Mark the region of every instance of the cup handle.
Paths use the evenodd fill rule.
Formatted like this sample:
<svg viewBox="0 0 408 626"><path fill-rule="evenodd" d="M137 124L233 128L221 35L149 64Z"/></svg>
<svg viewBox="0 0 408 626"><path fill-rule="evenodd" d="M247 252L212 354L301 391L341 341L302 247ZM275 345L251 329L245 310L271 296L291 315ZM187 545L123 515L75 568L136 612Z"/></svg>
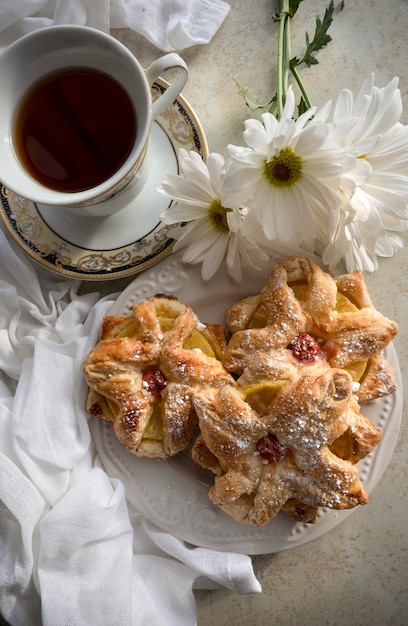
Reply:
<svg viewBox="0 0 408 626"><path fill-rule="evenodd" d="M174 80L165 91L153 104L152 110L154 119L174 102L187 82L188 74L188 69L186 64L182 58L176 53L170 53L161 57L152 63L145 71L146 77L150 86L152 86L155 80L164 72L168 70L176 70L176 74Z"/></svg>

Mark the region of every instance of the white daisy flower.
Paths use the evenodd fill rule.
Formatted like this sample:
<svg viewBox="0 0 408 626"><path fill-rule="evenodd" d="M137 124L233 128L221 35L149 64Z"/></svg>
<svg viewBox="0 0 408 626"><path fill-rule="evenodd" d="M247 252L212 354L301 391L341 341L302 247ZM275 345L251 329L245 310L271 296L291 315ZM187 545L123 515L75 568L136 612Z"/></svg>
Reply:
<svg viewBox="0 0 408 626"><path fill-rule="evenodd" d="M222 155L212 152L205 163L197 152L180 149L181 174L167 173L159 191L174 200L171 205L160 217L165 224L179 224L172 235L177 240L173 250L184 249L183 262L194 264L202 263L202 276L204 280L210 279L217 271L225 258L228 274L238 283L242 278L242 263L256 267L255 262L269 258L258 245L255 236L245 235L241 232L241 225L247 211L237 207L227 208L224 204L221 188L225 173L225 161Z"/></svg>
<svg viewBox="0 0 408 626"><path fill-rule="evenodd" d="M378 268L378 260L377 256L390 257L404 245L398 234L385 230L379 217L374 215L369 220L357 221L355 211L350 208L350 204L346 201L341 208L332 218L329 226L330 240L325 248L323 244L322 260L329 269L334 271L337 266L342 262L348 272L359 270L373 272Z"/></svg>
<svg viewBox="0 0 408 626"><path fill-rule="evenodd" d="M343 173L338 192L342 195L342 204L337 215L329 223L329 243L322 258L332 266L336 259L343 258L348 272L358 268L373 271L378 268L377 256L391 256L402 247L402 241L396 232L408 230L408 128L399 122L402 111L402 101L396 78L382 89L374 86L373 74L364 83L356 99L348 89L340 93L334 110L332 132L342 146L348 148L356 157L356 165ZM346 133L340 131L346 119L353 122Z"/></svg>
<svg viewBox="0 0 408 626"><path fill-rule="evenodd" d="M344 166L350 167L355 161L344 149L334 145L331 139L328 125L322 121L327 114L327 106L324 115L319 116L313 107L294 121L295 99L293 89L289 88L282 116L279 120L269 113L264 113L261 117L262 122L254 119L246 120L243 136L248 147L228 146L231 162L228 167L222 188L226 205L235 205L238 201L254 210L267 238L310 247L319 231L326 228L330 212L337 210L341 202L337 192Z"/></svg>

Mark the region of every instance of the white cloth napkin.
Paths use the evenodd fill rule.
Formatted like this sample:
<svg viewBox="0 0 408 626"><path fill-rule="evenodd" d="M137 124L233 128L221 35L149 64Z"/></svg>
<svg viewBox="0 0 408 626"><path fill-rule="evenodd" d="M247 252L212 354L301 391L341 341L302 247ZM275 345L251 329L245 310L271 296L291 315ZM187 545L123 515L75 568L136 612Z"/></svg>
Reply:
<svg viewBox="0 0 408 626"><path fill-rule="evenodd" d="M106 475L95 452L84 408L86 389L81 370L83 358L97 340L102 317L111 307L114 297L100 299L97 293L78 295L78 281L58 276L33 263L11 242L0 227L0 613L13 626L113 626L192 626L197 622L193 587L224 586L238 593L255 593L261 591L248 556L193 547L153 526L126 502L123 483Z"/></svg>
<svg viewBox="0 0 408 626"><path fill-rule="evenodd" d="M181 50L195 45L208 43L220 27L229 11L229 5L222 0L0 0L0 50L22 35L42 27L54 24L74 24L87 25L107 32L111 29L128 28L139 33L162 51Z"/></svg>

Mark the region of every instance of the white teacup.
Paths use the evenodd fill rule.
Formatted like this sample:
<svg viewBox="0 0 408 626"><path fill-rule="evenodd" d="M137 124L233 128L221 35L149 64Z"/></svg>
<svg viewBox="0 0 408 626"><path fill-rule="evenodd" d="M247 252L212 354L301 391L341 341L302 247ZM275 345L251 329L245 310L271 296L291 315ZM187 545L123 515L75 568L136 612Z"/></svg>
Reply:
<svg viewBox="0 0 408 626"><path fill-rule="evenodd" d="M150 165L145 158L153 120L175 100L187 81L187 66L177 53L167 54L156 60L145 71L130 51L115 38L98 30L84 26L65 25L48 27L22 37L6 49L0 56L0 74L2 82L0 93L0 181L11 191L38 204L70 208L74 213L86 215L108 215L119 208L121 203L108 201L122 190L132 187L132 194L137 195L145 183ZM68 190L54 185L30 168L24 160L29 153L30 146L36 148L34 164L46 169L46 163L57 163L56 156L52 154L50 146L60 139L59 151L68 144L61 140L62 132L48 132L47 126L52 118L46 107L36 106L41 118L26 128L34 128L34 136L28 131L23 137L24 117L29 109L26 101L39 85L58 75L66 75L74 69L83 72L91 78L82 77L89 86L93 73L110 77L124 90L129 111L118 122L123 126L134 116L132 123L123 135L128 144L121 157L122 162L102 180L82 189L71 187L71 171L59 162L56 171L61 180L68 183ZM153 104L151 94L151 84L167 70L173 70L174 80ZM83 166L85 156L73 146L71 155L63 157ZM80 96L67 105L71 112L73 106L81 112L81 100ZM67 139L72 137L64 118L59 123ZM38 148L38 140L48 137L49 145ZM110 109L105 109L105 119L118 121L118 116L108 116ZM105 125L103 133L98 129L98 141L105 141ZM67 108L65 100L60 107L58 99L57 113ZM91 125L99 112L97 104ZM42 161L44 154L53 161Z"/></svg>

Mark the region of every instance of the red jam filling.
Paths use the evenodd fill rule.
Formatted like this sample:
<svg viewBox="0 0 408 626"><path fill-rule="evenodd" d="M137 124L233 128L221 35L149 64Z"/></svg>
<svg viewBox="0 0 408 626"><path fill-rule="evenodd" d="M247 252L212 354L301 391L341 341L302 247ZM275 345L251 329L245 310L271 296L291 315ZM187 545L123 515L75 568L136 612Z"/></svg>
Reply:
<svg viewBox="0 0 408 626"><path fill-rule="evenodd" d="M290 348L297 359L303 362L315 361L323 357L323 353L318 341L306 332L302 332L295 337L290 344Z"/></svg>
<svg viewBox="0 0 408 626"><path fill-rule="evenodd" d="M158 369L150 369L143 374L143 388L147 391L154 396L160 396L161 392L167 386L167 381L163 373Z"/></svg>
<svg viewBox="0 0 408 626"><path fill-rule="evenodd" d="M258 441L257 446L257 450L262 459L266 460L269 463L275 463L281 460L285 457L286 453L286 449L279 441L276 436L269 432L268 435Z"/></svg>

